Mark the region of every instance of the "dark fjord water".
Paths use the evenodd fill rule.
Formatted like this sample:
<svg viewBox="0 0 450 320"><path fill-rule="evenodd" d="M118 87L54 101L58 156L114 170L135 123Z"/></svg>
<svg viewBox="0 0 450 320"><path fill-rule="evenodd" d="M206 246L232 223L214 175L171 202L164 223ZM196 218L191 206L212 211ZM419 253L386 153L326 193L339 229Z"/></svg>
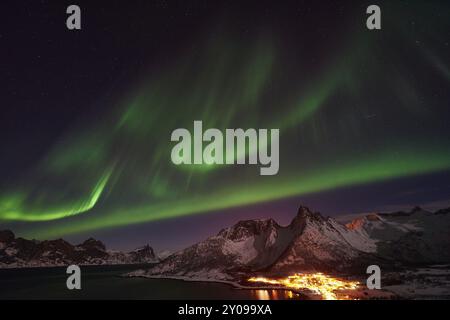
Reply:
<svg viewBox="0 0 450 320"><path fill-rule="evenodd" d="M248 290L236 289L229 285L218 283L194 282L187 282L178 280L162 279L130 278L121 277L122 274L139 269L140 266L87 266L81 267L82 273L82 290L67 290L66 285L67 276L65 267L15 269L0 269L0 299L178 299L182 300L197 299L250 299L254 300L263 299L298 299L298 296L289 291L277 290Z"/></svg>

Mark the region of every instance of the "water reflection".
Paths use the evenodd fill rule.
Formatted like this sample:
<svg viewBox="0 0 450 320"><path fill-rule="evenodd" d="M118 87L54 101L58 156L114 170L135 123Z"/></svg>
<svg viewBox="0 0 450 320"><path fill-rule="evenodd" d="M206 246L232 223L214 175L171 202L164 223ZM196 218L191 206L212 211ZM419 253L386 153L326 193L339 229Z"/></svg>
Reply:
<svg viewBox="0 0 450 320"><path fill-rule="evenodd" d="M299 295L289 290L276 290L258 289L256 290L251 290L251 294L253 295L255 299L260 300L283 300L300 299Z"/></svg>

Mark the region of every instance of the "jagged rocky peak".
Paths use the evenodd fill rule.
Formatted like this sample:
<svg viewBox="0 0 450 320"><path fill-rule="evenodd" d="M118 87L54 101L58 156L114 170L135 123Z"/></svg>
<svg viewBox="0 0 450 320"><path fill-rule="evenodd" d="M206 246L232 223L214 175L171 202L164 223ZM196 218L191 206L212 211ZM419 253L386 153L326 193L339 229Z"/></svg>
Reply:
<svg viewBox="0 0 450 320"><path fill-rule="evenodd" d="M156 257L156 256L152 247L148 244L145 245L145 246L135 249L134 252L139 253L139 254L149 256Z"/></svg>
<svg viewBox="0 0 450 320"><path fill-rule="evenodd" d="M382 220L378 214L374 213L371 213L364 216L358 217L347 223L344 225L350 230L358 230L362 228L368 223L382 221Z"/></svg>
<svg viewBox="0 0 450 320"><path fill-rule="evenodd" d="M301 205L300 205L298 210L297 213L297 217L305 217L309 216L314 214L313 213L308 207Z"/></svg>
<svg viewBox="0 0 450 320"><path fill-rule="evenodd" d="M206 279L225 280L237 278L250 272L261 271L277 274L288 274L305 271L358 271L365 270L362 266L377 264L389 268L394 261L406 264L413 263L447 263L450 259L450 247L448 235L449 216L430 214L393 213L389 214L367 214L353 220L347 227L333 218L326 218L304 206L300 206L297 214L288 227L279 226L273 219L241 221L230 227L222 230L219 234L169 256L160 263L147 270L138 271L135 275L160 276L173 276L194 279Z"/></svg>
<svg viewBox="0 0 450 320"><path fill-rule="evenodd" d="M58 251L58 250L66 252L73 250L73 246L69 243L66 241L62 239L57 239L55 240L46 240L39 243L40 247L43 249L41 250L50 251Z"/></svg>
<svg viewBox="0 0 450 320"><path fill-rule="evenodd" d="M300 206L298 210L297 214L292 221L290 225L291 230L292 229L303 229L306 223L309 221L311 222L322 223L327 220L327 219L322 216L319 212L314 212L307 207L305 206Z"/></svg>
<svg viewBox="0 0 450 320"><path fill-rule="evenodd" d="M307 207L305 206L300 206L298 210L296 218L310 218L317 221L321 221L326 220L319 212L314 212Z"/></svg>
<svg viewBox="0 0 450 320"><path fill-rule="evenodd" d="M411 211L411 213L414 213L419 212L424 210L419 206L415 206Z"/></svg>
<svg viewBox="0 0 450 320"><path fill-rule="evenodd" d="M9 230L5 230L1 231L0 229L0 242L4 243L8 243L12 242L15 238L15 236L13 232Z"/></svg>
<svg viewBox="0 0 450 320"><path fill-rule="evenodd" d="M82 244L78 245L78 247L81 247L85 249L94 249L102 251L106 251L106 247L102 242L91 237L83 242Z"/></svg>
<svg viewBox="0 0 450 320"><path fill-rule="evenodd" d="M153 248L149 245L148 244L144 246L136 249L128 253L128 254L130 258L133 263L149 263L158 262L161 260L156 255Z"/></svg>
<svg viewBox="0 0 450 320"><path fill-rule="evenodd" d="M433 214L429 211L424 209L419 206L415 206L410 212L411 215L418 214L426 214L424 215Z"/></svg>
<svg viewBox="0 0 450 320"><path fill-rule="evenodd" d="M134 251L127 253L116 251L106 251L106 247L101 241L91 238L76 246L62 239L38 241L20 238L15 238L11 231L0 231L0 268L52 266L59 266L73 264L87 265L88 264L119 264L142 263L157 263L159 260L155 255L153 248L148 245Z"/></svg>
<svg viewBox="0 0 450 320"><path fill-rule="evenodd" d="M260 235L266 232L272 228L279 228L279 225L272 219L265 219L263 220L246 220L240 221L233 226L222 230L219 232L218 236L234 241L242 239L247 237L256 236Z"/></svg>
<svg viewBox="0 0 450 320"><path fill-rule="evenodd" d="M378 214L374 213L369 213L371 214L366 215L366 219L369 221L380 221L381 219Z"/></svg>

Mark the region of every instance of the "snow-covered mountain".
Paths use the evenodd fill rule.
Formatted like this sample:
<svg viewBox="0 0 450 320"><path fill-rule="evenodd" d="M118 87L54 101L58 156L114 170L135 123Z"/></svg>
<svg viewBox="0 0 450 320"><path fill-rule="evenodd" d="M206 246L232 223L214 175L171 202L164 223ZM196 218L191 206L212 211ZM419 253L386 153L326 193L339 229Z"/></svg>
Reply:
<svg viewBox="0 0 450 320"><path fill-rule="evenodd" d="M356 269L363 273L368 265L377 264L385 267L404 265L431 263L450 263L450 209L443 210L433 213L416 208L410 212L384 213L372 214L360 217L346 224L339 222L332 218L327 218L304 207L300 207L297 215L288 226L280 226L273 219L240 221L236 224L201 242L169 256L160 263L147 270L140 270L130 274L137 276L154 276L199 279L231 280L250 272L285 273L308 271L348 271Z"/></svg>
<svg viewBox="0 0 450 320"><path fill-rule="evenodd" d="M379 261L375 254L377 250L375 241L361 233L353 231L335 220L331 218L325 218L319 213L314 213L305 207L300 207L297 215L288 227L287 227L294 236L284 252L274 261L270 269L271 272L295 272L299 270L327 270L340 271L349 269L364 263L371 259Z"/></svg>
<svg viewBox="0 0 450 320"><path fill-rule="evenodd" d="M281 227L272 219L266 220L254 220L242 221L229 228L221 230L218 234L192 246L169 256L149 272L154 275L184 276L188 275L195 278L205 278L224 279L229 278L228 274L243 271L257 270L268 266L285 250L288 243L292 240L292 236L286 228Z"/></svg>
<svg viewBox="0 0 450 320"><path fill-rule="evenodd" d="M158 263L145 270L136 271L131 275L146 276L175 277L197 279L232 280L250 273L264 272L274 274L282 274L306 271L365 272L365 267L371 264L382 265L384 269L391 267L450 263L450 209L429 212L417 207L410 212L376 213L364 215L350 221L339 221L314 212L305 207L300 207L297 214L289 225L281 226L272 219L242 221L197 244L163 258L159 258L152 248L148 245L127 253L107 250L102 242L91 238L78 245L73 245L61 239L48 241L27 240L22 238L16 238L11 231L0 231L0 267L46 266L76 264L109 264Z"/></svg>
<svg viewBox="0 0 450 320"><path fill-rule="evenodd" d="M377 253L387 259L399 261L403 263L410 264L445 263L450 262L450 208L437 211L433 213L422 209L420 207L416 207L409 212L402 212L370 214L356 219L346 224L347 228L375 241L377 248Z"/></svg>
<svg viewBox="0 0 450 320"><path fill-rule="evenodd" d="M125 252L108 251L102 242L91 238L78 245L73 245L62 239L46 241L28 240L21 238L17 238L10 230L0 231L0 268L27 267L52 266L58 266L74 264L83 265L124 264L147 263L155 263L159 261L152 248L148 245L130 252L124 253Z"/></svg>

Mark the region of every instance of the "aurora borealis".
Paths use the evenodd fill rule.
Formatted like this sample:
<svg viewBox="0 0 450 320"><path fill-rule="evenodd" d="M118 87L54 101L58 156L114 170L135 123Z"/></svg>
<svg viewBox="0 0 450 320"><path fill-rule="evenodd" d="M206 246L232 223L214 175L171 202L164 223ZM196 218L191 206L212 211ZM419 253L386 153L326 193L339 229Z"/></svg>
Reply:
<svg viewBox="0 0 450 320"><path fill-rule="evenodd" d="M257 6L248 4L242 8L232 4L207 4L201 1L181 4L155 1L142 7L113 4L109 11L86 3L86 11L94 12L78 35L54 30L30 35L28 28L20 29L25 42L41 44L28 54L49 59L45 63L9 52L7 60L25 71L7 70L7 97L2 107L3 132L11 131L2 153L2 169L8 177L0 185L0 225L16 227L23 236L44 239L136 225L203 214L215 215L218 211L324 192L450 171L450 32L449 5L441 2L383 3L383 30L373 32L365 29L365 4L315 4L311 1L281 6L274 3ZM170 133L177 128L191 128L194 120L202 120L205 126L217 128L280 128L280 170L276 176L260 176L252 166L193 165L175 166L170 160L171 148ZM58 10L34 4L36 15L45 12L55 21ZM26 81L40 82L40 91L28 84L18 87L18 74ZM10 48L14 47L7 28L0 32ZM23 104L31 105L28 110L40 110L38 114L23 112ZM33 136L32 131L48 130L48 134ZM31 153L34 139L42 148ZM71 59L77 59L76 68L69 67ZM45 45L43 39L50 39L57 44ZM21 59L29 61L21 66Z"/></svg>

